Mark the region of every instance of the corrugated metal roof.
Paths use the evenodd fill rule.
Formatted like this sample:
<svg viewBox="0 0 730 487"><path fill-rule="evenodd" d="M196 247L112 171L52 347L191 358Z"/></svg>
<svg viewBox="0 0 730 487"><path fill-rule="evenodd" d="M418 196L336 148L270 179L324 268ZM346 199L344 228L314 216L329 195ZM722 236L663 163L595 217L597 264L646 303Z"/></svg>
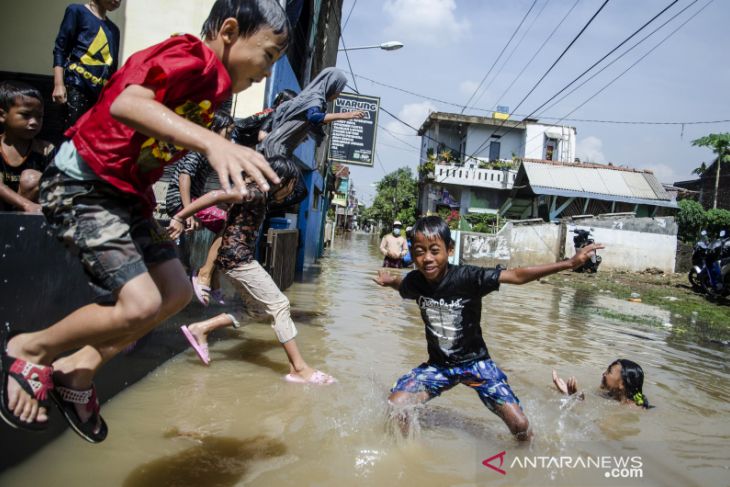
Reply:
<svg viewBox="0 0 730 487"><path fill-rule="evenodd" d="M587 167L576 164L556 164L524 161L523 166L531 186L536 193L545 194L542 190L548 189L569 192L573 197L586 192L586 197L631 202L635 200L642 200L640 204L659 204L653 200L668 201L672 199L652 173L628 170L617 168L604 168L592 166ZM554 190L548 194L557 194Z"/></svg>

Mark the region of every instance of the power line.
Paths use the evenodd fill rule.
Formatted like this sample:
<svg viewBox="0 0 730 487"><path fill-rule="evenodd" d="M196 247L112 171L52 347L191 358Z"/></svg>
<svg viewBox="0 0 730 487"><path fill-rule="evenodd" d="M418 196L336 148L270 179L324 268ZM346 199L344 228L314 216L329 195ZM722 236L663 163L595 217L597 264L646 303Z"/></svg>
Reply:
<svg viewBox="0 0 730 487"><path fill-rule="evenodd" d="M354 10L357 3L357 0L354 0L353 4L345 20L345 22L343 26L342 25L342 30L344 30L347 26L349 22L351 16Z"/></svg>
<svg viewBox="0 0 730 487"><path fill-rule="evenodd" d="M498 56L478 85L463 107L460 113L463 114L467 107L474 97L479 91L481 87L498 62L501 57L523 24L525 20L534 7L538 0L533 0L532 4L512 34L509 39L500 52Z"/></svg>
<svg viewBox="0 0 730 487"><path fill-rule="evenodd" d="M717 120L701 121L641 121L619 120L595 119L573 118L568 118L544 115L540 115L541 119L557 119L576 122L616 124L656 125L683 125L706 124L713 124L726 123L730 121L721 119ZM385 83L357 74L356 77L374 84L405 93L420 98L455 107L462 107L457 103L443 100L426 95L417 93L409 90ZM472 109L489 113L493 113L493 111L488 109L476 107ZM512 114L519 118L527 116L520 114Z"/></svg>
<svg viewBox="0 0 730 487"><path fill-rule="evenodd" d="M550 40L570 14L573 11L580 1L581 0L576 0L572 6L567 12L549 35L543 42L540 47L533 55L530 59L524 66L521 70L514 78L510 84L498 98L494 106L496 107L502 99L520 77L525 71L532 62L538 55Z"/></svg>
<svg viewBox="0 0 730 487"><path fill-rule="evenodd" d="M683 13L700 0L694 0L686 6L637 42L599 70L586 79L543 110L547 111L554 107L566 98L586 84L626 55L654 34Z"/></svg>
<svg viewBox="0 0 730 487"><path fill-rule="evenodd" d="M614 52L645 28L657 18L679 1L680 0L673 0L653 17L646 22L629 36L612 49L579 75L553 95L537 108L532 111L526 118L529 118L553 99L564 91ZM490 139L501 127L501 124L477 149L474 153L479 152L486 144ZM526 97L519 103L521 104L528 97ZM601 8L609 1L607 0Z"/></svg>
<svg viewBox="0 0 730 487"><path fill-rule="evenodd" d="M536 22L541 16L550 1L551 0L545 0L540 9L533 17L531 22L524 31L521 37L490 81L484 88L479 96L475 99L474 104L476 105L481 99L501 73L509 62L514 54L525 39L528 33L529 33Z"/></svg>
<svg viewBox="0 0 730 487"><path fill-rule="evenodd" d="M567 119L568 116L576 111L598 95L626 73L656 49L709 5L713 0L709 0L708 2L682 23L651 49L616 77L563 117L557 120L555 124L548 125L559 126L560 122ZM713 124L720 123L730 123L730 120L717 120L715 121L700 121L678 122L618 122L614 121L611 123L627 123L639 125L681 125L683 129L685 125ZM525 141L518 149L524 148L531 141L542 135L542 133L534 136L530 139Z"/></svg>

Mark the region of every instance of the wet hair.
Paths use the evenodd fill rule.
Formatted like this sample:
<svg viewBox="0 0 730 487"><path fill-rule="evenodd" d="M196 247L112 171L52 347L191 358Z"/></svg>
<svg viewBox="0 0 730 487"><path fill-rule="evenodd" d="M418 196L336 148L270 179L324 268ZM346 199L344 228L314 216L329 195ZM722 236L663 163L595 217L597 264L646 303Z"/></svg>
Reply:
<svg viewBox="0 0 730 487"><path fill-rule="evenodd" d="M294 99L297 95L296 91L289 89L284 89L275 96L273 100L272 107L275 108L287 101Z"/></svg>
<svg viewBox="0 0 730 487"><path fill-rule="evenodd" d="M249 37L262 28L269 27L278 35L284 33L288 36L291 31L289 20L284 10L276 0L216 0L202 28L202 37L206 39L213 39L227 18L234 18L238 21L240 37Z"/></svg>
<svg viewBox="0 0 730 487"><path fill-rule="evenodd" d="M422 233L427 239L436 238L441 239L444 243L447 249L452 247L454 243L451 237L451 233L447 223L440 216L427 216L417 220L413 227L412 232L414 238L417 233Z"/></svg>
<svg viewBox="0 0 730 487"><path fill-rule="evenodd" d="M219 110L214 113L214 116L210 126L210 130L217 133L221 131L234 125L234 120L228 111L223 110Z"/></svg>
<svg viewBox="0 0 730 487"><path fill-rule="evenodd" d="M280 156L275 156L268 160L270 166L281 180L281 186L288 184L289 181L298 179L301 175L301 171L297 165L292 159Z"/></svg>
<svg viewBox="0 0 730 487"><path fill-rule="evenodd" d="M43 104L43 99L39 90L32 86L26 83L18 81L5 81L0 84L0 109L7 111L16 104L18 97L26 97L38 99Z"/></svg>
<svg viewBox="0 0 730 487"><path fill-rule="evenodd" d="M617 364L621 365L621 375L624 387L625 395L637 405L647 409L654 407L649 404L648 398L644 397L643 390L644 372L640 365L628 359L618 359L611 363L608 368L611 368Z"/></svg>

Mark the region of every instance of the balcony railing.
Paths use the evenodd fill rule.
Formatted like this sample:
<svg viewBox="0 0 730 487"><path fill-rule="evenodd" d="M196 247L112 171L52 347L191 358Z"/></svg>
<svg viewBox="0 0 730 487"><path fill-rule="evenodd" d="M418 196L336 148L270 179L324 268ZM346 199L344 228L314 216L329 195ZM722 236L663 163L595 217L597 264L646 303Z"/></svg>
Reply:
<svg viewBox="0 0 730 487"><path fill-rule="evenodd" d="M471 168L455 165L439 165L435 166L433 177L436 183L449 184L477 187L499 189L512 189L517 172L514 170L502 170Z"/></svg>

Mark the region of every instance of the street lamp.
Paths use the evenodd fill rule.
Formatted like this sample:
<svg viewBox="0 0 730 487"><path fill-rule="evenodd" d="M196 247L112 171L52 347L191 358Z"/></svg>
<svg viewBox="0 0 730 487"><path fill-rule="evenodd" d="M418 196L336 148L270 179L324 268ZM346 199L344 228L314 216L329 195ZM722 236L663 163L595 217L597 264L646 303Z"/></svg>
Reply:
<svg viewBox="0 0 730 487"><path fill-rule="evenodd" d="M404 44L398 41L388 41L377 45L366 46L354 47L343 49L338 49L338 51L348 51L368 49L380 49L388 51L392 51L397 50L405 46Z"/></svg>

